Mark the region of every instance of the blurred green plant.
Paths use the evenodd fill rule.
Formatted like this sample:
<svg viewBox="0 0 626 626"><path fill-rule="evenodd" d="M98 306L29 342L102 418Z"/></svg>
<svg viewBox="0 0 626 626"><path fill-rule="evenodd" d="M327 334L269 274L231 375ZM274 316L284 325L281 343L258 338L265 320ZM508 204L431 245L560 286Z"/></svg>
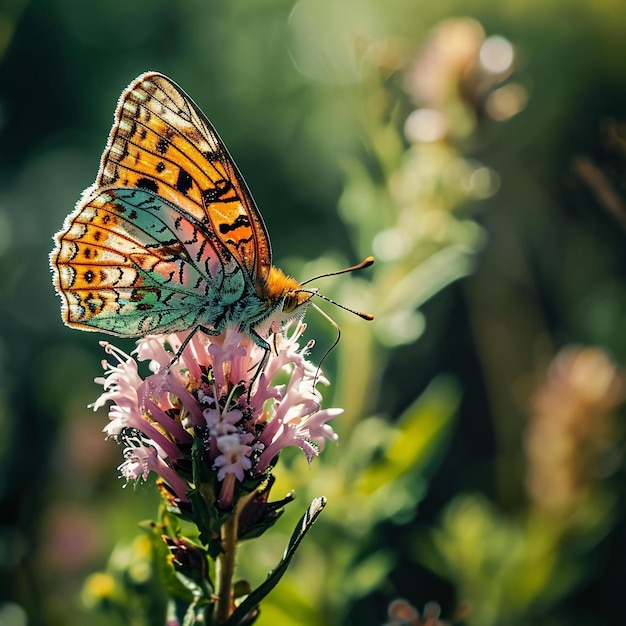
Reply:
<svg viewBox="0 0 626 626"><path fill-rule="evenodd" d="M344 432L352 430L340 451L334 450L314 481L302 475L295 464L285 464L279 472L277 488L288 484L306 498L322 484L333 488L329 496L335 504L317 528L316 537L289 571L289 581L264 604L260 623L304 624L343 623L352 604L380 587L394 566L394 559L386 549L374 549L367 543L380 524L410 522L427 490L428 480L449 440L460 395L452 379L438 378L398 417L388 414L361 420L374 407L385 363L392 358L394 348L417 340L425 325L418 308L452 281L471 271L471 259L481 242L481 231L473 220L456 217L454 210L467 200L488 197L494 190L495 173L461 155L460 145L473 130L474 103L461 100L471 86L477 98L512 71L511 48L503 44L508 61L486 82L487 70L474 70L486 41L481 27L473 20L454 20L439 26L426 54L445 55L438 85L424 85L423 61L394 42L371 42L360 51L364 80L355 87L355 101L378 105L360 111L360 126L368 153L348 166L345 190L340 201L340 213L351 230L358 253L373 247L380 260L371 282L353 278L337 280L334 292L339 301L377 303L379 309L374 334L350 326L339 346L340 381L337 387L349 411L342 424ZM246 578L260 577L251 554L243 550L240 567ZM460 54L447 58L448 49L444 38L462 41ZM412 101L424 105L408 114ZM322 546L333 543L335 550L327 551ZM459 105L447 111L450 101ZM310 562L316 562L314 574Z"/></svg>
<svg viewBox="0 0 626 626"><path fill-rule="evenodd" d="M328 462L308 468L285 453L275 488L283 495L297 485L298 499L325 493L330 502L280 584L265 601L260 623L382 623L389 598L402 594L419 608L431 597L441 602L445 615L528 624L618 626L624 621L619 582L623 579L624 488L611 472L624 467L619 420L600 418L609 430L599 436L592 417L563 420L564 397L550 411L527 406L530 392L560 346L573 342L602 346L622 363L626 354L623 235L624 211L623 70L626 14L610 2L575 5L566 1L507 4L484 0L466 8L492 33L504 33L516 47L467 19L447 20L428 33L434 23L459 11L457 3L417 3L406 0L272 0L256 4L149 1L123 4L17 0L0 9L1 88L0 248L3 334L0 340L0 421L3 431L0 622L14 625L111 624L111 614L99 621L75 603L77 581L104 562L111 536L125 537L121 551L133 565L127 533L154 509L150 488L131 496L114 485L112 455L86 405L94 397L89 385L99 358L93 340L61 329L46 264L50 234L75 201L77 189L91 182L114 95L129 77L147 68L161 69L189 88L224 134L266 216L277 254L312 258L324 250L346 250L345 257L323 255L298 277L333 269L376 251L375 280L330 279L334 298L377 314L377 324L366 330L342 318L342 342L324 364L331 373L339 356L335 403L347 407L339 450L329 449ZM445 394L425 426L430 447L418 460L406 456L392 424L417 401L431 371L458 371L461 380L436 379L426 393ZM243 542L246 576L260 582L279 559L299 514L288 510L261 542ZM340 165L344 155L343 227L335 228ZM389 482L364 485L360 478L370 460ZM403 608L399 616L418 623L435 614ZM334 488L361 508L369 529L359 526L361 511L335 499ZM122 597L130 576L109 565ZM479 270L429 303L442 286L473 271ZM517 583L530 606L508 601ZM612 157L601 154L602 135L611 135ZM501 71L510 55L521 76ZM452 417L462 385L463 399L459 421ZM418 523L409 525L425 495ZM108 574L95 587L106 591ZM452 435L452 454L443 455Z"/></svg>
<svg viewBox="0 0 626 626"><path fill-rule="evenodd" d="M530 620L547 615L573 590L596 572L590 556L616 522L616 503L614 493L604 484L604 479L615 471L620 463L615 413L626 397L626 377L600 348L569 347L561 351L550 366L546 379L535 392L526 434L526 472L527 506L515 514L506 514L482 495L460 493L446 506L440 527L416 539L415 555L434 571L454 582L460 601L467 609L467 624L479 626L528 624Z"/></svg>
<svg viewBox="0 0 626 626"><path fill-rule="evenodd" d="M372 334L347 320L338 351L339 372L336 396L348 409L340 424L344 435L338 450L329 450L314 479L282 469L278 482L297 486L296 492L305 496L325 484L330 503L313 536L277 593L269 597L260 620L260 624L345 624L355 603L382 588L396 564L393 552L370 543L384 524L405 524L413 520L453 431L460 397L459 387L451 378L439 377L409 405L400 415L394 415L383 401L382 389L385 367L394 359L394 350L417 340L426 326L419 308L453 281L469 273L483 237L476 220L457 214L461 205L488 197L497 190L497 173L462 154L464 146L471 143L483 106L513 73L513 47L503 38L486 38L482 27L474 20L460 18L447 21L436 27L424 50L417 54L410 44L397 41L358 41L361 80L352 88L351 96L365 150L361 159L347 163L345 188L338 209L353 239L357 255L373 249L377 259L369 282L356 277L336 281L333 296L340 301L359 302L377 314ZM363 419L380 405L380 415ZM517 114L521 105L519 101L507 114ZM480 58L491 60L495 67L487 67Z"/></svg>

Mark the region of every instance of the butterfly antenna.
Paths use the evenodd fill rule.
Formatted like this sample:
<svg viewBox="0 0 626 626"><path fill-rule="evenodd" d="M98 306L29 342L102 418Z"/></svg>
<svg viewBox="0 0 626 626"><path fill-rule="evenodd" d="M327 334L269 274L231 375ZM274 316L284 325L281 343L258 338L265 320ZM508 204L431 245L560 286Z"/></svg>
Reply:
<svg viewBox="0 0 626 626"><path fill-rule="evenodd" d="M315 296L320 298L336 306L365 320L370 321L374 320L374 316L371 314L359 311L345 306L320 293L315 290L310 291L308 290L297 290L302 291L307 293L311 293ZM320 308L311 303L316 309L322 313L328 320L332 321L330 317L323 313ZM336 323L333 322L333 325L336 326Z"/></svg>
<svg viewBox="0 0 626 626"><path fill-rule="evenodd" d="M340 270L319 275L309 279L301 283L303 285L319 279L327 277L334 276L359 270L367 268L373 264L375 260L373 256L369 256L361 262L353 266Z"/></svg>
<svg viewBox="0 0 626 626"><path fill-rule="evenodd" d="M337 346L340 340L341 336L341 330L338 324L327 314L314 303L311 303L311 306L320 314L335 328L337 332L337 336L334 342L327 350L321 359L318 365L315 377L313 384L313 388L315 388L319 378L321 371L322 364L335 347Z"/></svg>

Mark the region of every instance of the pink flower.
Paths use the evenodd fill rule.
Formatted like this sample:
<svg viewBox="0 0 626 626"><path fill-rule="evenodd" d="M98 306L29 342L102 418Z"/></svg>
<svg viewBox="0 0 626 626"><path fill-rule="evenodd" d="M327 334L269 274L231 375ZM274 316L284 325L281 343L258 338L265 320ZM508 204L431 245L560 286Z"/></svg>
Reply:
<svg viewBox="0 0 626 626"><path fill-rule="evenodd" d="M252 451L251 447L242 443L239 435L234 434L219 436L217 445L221 453L214 461L214 467L219 468L218 475L218 480L223 480L227 473L235 474L236 478L240 481L244 481L244 471L250 469L252 465L249 456ZM249 435L250 439L253 436Z"/></svg>
<svg viewBox="0 0 626 626"><path fill-rule="evenodd" d="M188 491L200 486L193 483L199 473L212 476L213 486L208 492L217 494L217 502L222 509L230 507L239 495L244 481L261 481L282 448L292 445L300 447L310 461L322 450L327 439L336 441L337 437L328 421L341 413L341 409L321 409L321 395L315 386L317 382L328 383L321 372L306 359L311 342L301 349L298 342L306 326L300 322L289 336L282 332L271 339L272 349L268 355L249 338L230 326L220 336L212 337L196 331L188 341L189 332L141 338L134 352L136 359L107 343L103 344L116 363L103 362L105 375L95 380L104 387L104 392L92 406L97 409L109 402L109 423L104 429L107 435L127 445L124 452L126 460L120 467L123 477L130 481L145 480L150 472L156 473L169 487L175 500L186 502ZM191 449L200 450L202 464L206 472L191 471ZM149 374L142 378L137 361L148 361ZM280 385L273 383L279 373L287 381Z"/></svg>
<svg viewBox="0 0 626 626"><path fill-rule="evenodd" d="M139 441L137 446L127 446L124 451L125 462L118 467L124 477L129 481L134 480L136 481L141 478L145 481L149 473L152 471L158 474L167 482L174 492L177 498L183 502L187 501L187 485L165 461L154 446L143 446Z"/></svg>

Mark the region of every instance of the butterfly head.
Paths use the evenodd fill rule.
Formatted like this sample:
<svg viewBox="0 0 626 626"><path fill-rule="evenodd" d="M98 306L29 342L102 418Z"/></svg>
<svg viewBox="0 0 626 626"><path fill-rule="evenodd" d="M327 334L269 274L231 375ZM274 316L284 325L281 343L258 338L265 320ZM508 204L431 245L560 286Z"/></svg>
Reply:
<svg viewBox="0 0 626 626"><path fill-rule="evenodd" d="M334 320L312 302L313 297L316 296L364 319L369 320L373 319L372 315L351 309L340 304L320 293L317 288L310 288L303 286L312 281L325 276L318 276L301 283L286 274L278 268L271 266L267 280L261 285L257 286L258 295L269 305L269 327L273 332L277 332L295 320L301 320L310 304L337 330L337 337L320 362L316 379L320 372L321 364L332 350L338 344L341 334L340 328ZM335 275L367 267L373 263L373 257L369 257L356 266L326 275Z"/></svg>
<svg viewBox="0 0 626 626"><path fill-rule="evenodd" d="M290 289L284 296L282 312L288 315L294 314L299 315L300 311L304 312L310 302L312 297L317 294L317 289L308 290L303 288L298 284L296 289Z"/></svg>
<svg viewBox="0 0 626 626"><path fill-rule="evenodd" d="M369 267L374 261L373 257L369 257L362 262L354 266L345 269L315 277L301 283L286 274L278 268L271 266L266 280L261 284L257 286L257 291L262 299L269 305L273 320L280 326L292 320L301 318L312 301L313 296L317 296L366 320L373 320L372 315L354 310L344 306L319 293L317 288L305 288L304 285L319 278L345 273Z"/></svg>
<svg viewBox="0 0 626 626"><path fill-rule="evenodd" d="M274 312L273 317L280 325L303 316L309 303L316 291L304 289L298 281L287 275L280 269L272 266L265 281L258 289L261 297L271 308Z"/></svg>

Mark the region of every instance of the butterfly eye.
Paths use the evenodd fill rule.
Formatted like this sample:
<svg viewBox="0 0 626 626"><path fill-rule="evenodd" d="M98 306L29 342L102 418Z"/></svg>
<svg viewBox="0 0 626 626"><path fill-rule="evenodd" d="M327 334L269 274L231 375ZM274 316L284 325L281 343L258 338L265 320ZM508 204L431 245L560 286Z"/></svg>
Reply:
<svg viewBox="0 0 626 626"><path fill-rule="evenodd" d="M285 298L283 304L283 312L290 313L294 311L300 303L299 295L297 292L292 294L288 294Z"/></svg>
<svg viewBox="0 0 626 626"><path fill-rule="evenodd" d="M299 307L310 300L314 294L314 291L302 290L298 290L296 291L288 292L284 298L283 307L283 313L292 313Z"/></svg>

